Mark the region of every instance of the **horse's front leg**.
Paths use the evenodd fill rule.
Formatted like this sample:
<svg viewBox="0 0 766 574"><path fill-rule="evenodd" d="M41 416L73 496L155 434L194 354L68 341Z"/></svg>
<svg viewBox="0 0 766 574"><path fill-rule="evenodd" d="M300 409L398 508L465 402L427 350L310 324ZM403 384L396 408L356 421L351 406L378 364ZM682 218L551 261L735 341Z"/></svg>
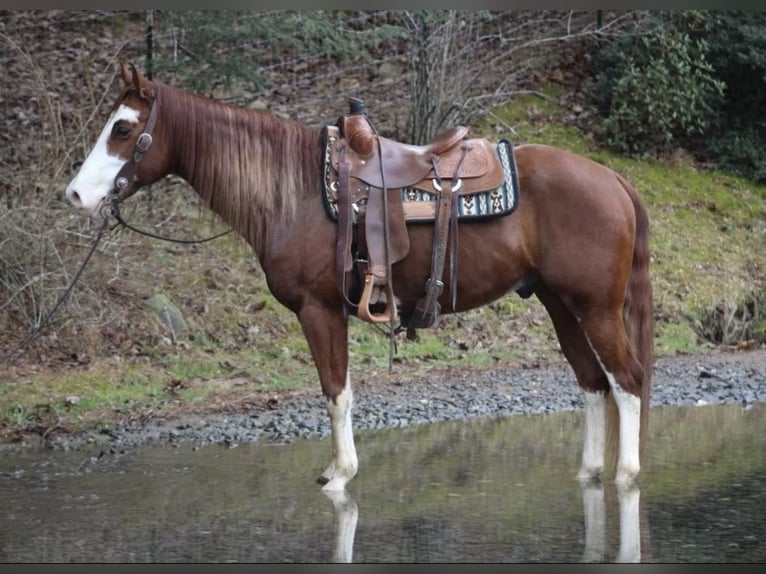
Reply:
<svg viewBox="0 0 766 574"><path fill-rule="evenodd" d="M348 361L347 318L340 304L334 307L315 300L305 302L298 315L299 320L306 338L319 375L322 391L327 400L328 411L331 421L332 461L317 480L328 491L343 490L348 482L356 475L358 468L358 460L354 442L351 417L352 393L348 371Z"/></svg>

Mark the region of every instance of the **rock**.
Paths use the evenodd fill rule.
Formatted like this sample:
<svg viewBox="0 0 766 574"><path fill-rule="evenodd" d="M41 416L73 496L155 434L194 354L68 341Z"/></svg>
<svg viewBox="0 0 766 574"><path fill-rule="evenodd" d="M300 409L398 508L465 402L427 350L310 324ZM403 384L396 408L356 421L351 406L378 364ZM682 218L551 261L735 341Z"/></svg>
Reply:
<svg viewBox="0 0 766 574"><path fill-rule="evenodd" d="M181 312L170 300L166 295L161 293L154 295L147 299L146 303L150 309L165 328L170 331L174 338L178 335L187 331L188 326Z"/></svg>

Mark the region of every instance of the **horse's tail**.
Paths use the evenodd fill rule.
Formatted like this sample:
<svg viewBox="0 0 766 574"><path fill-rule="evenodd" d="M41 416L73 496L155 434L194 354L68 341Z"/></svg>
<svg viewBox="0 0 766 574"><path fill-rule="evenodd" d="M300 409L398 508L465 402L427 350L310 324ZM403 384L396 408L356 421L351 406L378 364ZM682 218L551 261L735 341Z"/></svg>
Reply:
<svg viewBox="0 0 766 574"><path fill-rule="evenodd" d="M627 333L634 353L643 368L643 378L640 391L641 406L640 417L640 447L642 451L647 438L654 357L653 343L654 331L653 304L652 287L649 274L649 262L650 258L648 234L649 222L646 210L632 185L617 174L618 179L633 203L636 221L632 268L629 280L624 309L624 317Z"/></svg>

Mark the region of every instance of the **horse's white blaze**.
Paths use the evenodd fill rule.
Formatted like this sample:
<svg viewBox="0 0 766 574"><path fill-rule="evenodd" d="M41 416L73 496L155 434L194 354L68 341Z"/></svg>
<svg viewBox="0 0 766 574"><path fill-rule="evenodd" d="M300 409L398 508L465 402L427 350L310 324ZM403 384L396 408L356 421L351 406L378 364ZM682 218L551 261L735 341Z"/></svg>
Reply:
<svg viewBox="0 0 766 574"><path fill-rule="evenodd" d="M354 442L351 415L353 397L349 376L347 372L345 386L342 392L337 397L335 403L328 399L328 410L331 421L331 435L333 455L333 461L322 475L329 480L323 487L324 490L343 490L348 482L355 476L358 469L358 460Z"/></svg>
<svg viewBox="0 0 766 574"><path fill-rule="evenodd" d="M640 507L640 489L634 485L624 486L617 486L620 521L620 541L618 554L615 562L628 562L635 563L640 562L641 558L640 517L639 511Z"/></svg>
<svg viewBox="0 0 766 574"><path fill-rule="evenodd" d="M592 392L584 391L585 407L584 438L581 467L578 475L578 479L585 480L597 477L602 472L604 465L605 433L606 421L606 394L602 392Z"/></svg>
<svg viewBox="0 0 766 574"><path fill-rule="evenodd" d="M107 194L113 187L115 177L126 162L128 158L123 158L109 153L108 144L109 137L116 122L123 120L136 124L139 120L139 111L124 105L120 105L107 122L96 143L75 177L66 188L66 196L74 205L92 213L96 211Z"/></svg>
<svg viewBox="0 0 766 574"><path fill-rule="evenodd" d="M605 371L619 412L619 424L620 428L619 437L619 450L617 468L615 480L618 484L627 484L633 481L640 471L639 454L640 408L640 398L625 391L610 372Z"/></svg>

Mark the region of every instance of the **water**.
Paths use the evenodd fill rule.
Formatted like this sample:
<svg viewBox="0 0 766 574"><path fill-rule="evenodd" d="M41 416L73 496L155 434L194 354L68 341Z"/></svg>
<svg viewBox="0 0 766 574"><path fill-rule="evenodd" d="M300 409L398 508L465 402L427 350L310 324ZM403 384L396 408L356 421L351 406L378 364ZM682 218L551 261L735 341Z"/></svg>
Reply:
<svg viewBox="0 0 766 574"><path fill-rule="evenodd" d="M99 456L98 451L0 453L0 562L324 562L340 560L359 562L581 562L585 561L702 562L765 562L766 554L766 405L746 409L731 405L654 409L649 450L645 456L638 488L619 493L611 481L583 488L576 481L582 430L582 412L439 424L395 430L361 432L356 436L362 470L349 486L346 498L329 499L313 481L329 460L329 440L301 440L291 445L252 444L229 448L155 447Z"/></svg>

